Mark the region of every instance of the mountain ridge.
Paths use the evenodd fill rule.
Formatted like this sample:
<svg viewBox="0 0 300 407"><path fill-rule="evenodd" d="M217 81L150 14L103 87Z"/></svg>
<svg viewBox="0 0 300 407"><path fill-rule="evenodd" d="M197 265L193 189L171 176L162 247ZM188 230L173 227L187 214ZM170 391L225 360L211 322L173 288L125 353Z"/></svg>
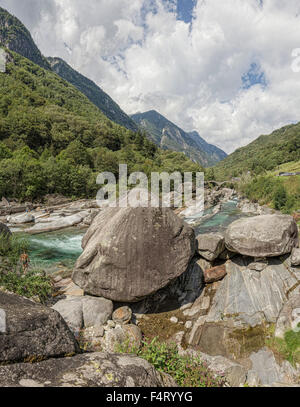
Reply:
<svg viewBox="0 0 300 407"><path fill-rule="evenodd" d="M53 71L59 75L62 79L66 80L73 85L86 96L98 108L111 120L133 131L137 131L137 127L128 115L120 108L118 104L97 85L92 81L75 70L62 59L55 57L44 57L33 40L29 31L19 19L8 12L5 8L0 7L0 44L6 48L21 55L36 64L45 69Z"/></svg>
<svg viewBox="0 0 300 407"><path fill-rule="evenodd" d="M148 138L161 148L177 151L182 151L191 159L206 167L216 164L219 161L227 157L226 153L217 147L206 142L196 131L190 132L186 132L155 110L153 109L143 113L137 113L129 116L135 121L139 127L145 131Z"/></svg>

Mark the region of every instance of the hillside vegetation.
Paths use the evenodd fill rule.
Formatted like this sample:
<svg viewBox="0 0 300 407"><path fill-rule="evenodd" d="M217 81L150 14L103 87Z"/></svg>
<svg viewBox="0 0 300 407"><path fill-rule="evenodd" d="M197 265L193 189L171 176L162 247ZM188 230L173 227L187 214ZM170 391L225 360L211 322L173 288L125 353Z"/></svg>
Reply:
<svg viewBox="0 0 300 407"><path fill-rule="evenodd" d="M92 81L81 74L69 66L66 62L59 58L47 58L53 71L61 77L73 85L85 95L89 98L89 100L93 103L111 120L131 130L136 131L138 130L137 126L133 120L114 102L112 98L108 95Z"/></svg>
<svg viewBox="0 0 300 407"><path fill-rule="evenodd" d="M94 197L98 188L95 181L98 173L104 171L110 171L117 175L119 163L127 163L130 171L142 171L146 172L167 170L190 171L200 170L199 166L191 162L182 154L170 152L163 152L139 132L134 133L111 121L76 88L50 71L44 69L12 51L6 50L8 60L6 73L0 74L0 196L12 197L31 200L38 199L49 193L59 193L73 197Z"/></svg>
<svg viewBox="0 0 300 407"><path fill-rule="evenodd" d="M263 135L245 147L240 148L230 155L224 160L216 165L214 172L216 177L221 180L233 177L239 177L244 173L249 171L253 175L263 174L267 171L273 170L280 165L286 163L300 160L300 123L293 125L289 125L275 131L269 135Z"/></svg>

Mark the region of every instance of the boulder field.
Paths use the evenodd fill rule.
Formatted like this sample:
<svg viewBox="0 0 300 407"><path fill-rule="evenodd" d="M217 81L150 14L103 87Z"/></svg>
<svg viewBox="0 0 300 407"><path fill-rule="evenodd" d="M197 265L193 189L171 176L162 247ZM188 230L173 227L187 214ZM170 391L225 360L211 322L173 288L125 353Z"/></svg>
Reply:
<svg viewBox="0 0 300 407"><path fill-rule="evenodd" d="M131 346L138 350L142 345L143 334L151 332L176 344L180 354L198 356L211 371L224 377L229 386L300 386L300 365L279 359L267 345L271 337L284 338L285 332L295 328L299 319L300 278L298 229L293 218L285 215L263 215L239 220L229 225L225 234L215 233L195 237L194 230L168 208L132 208L106 208L95 217L82 242L84 251L77 261L73 274L73 295L66 293L55 298L52 309L14 295L0 292L0 362L10 363L10 366L0 366L0 384L6 386L40 387L53 386L176 386L175 382L169 377L158 372L147 362L135 356L117 354L119 347ZM79 354L78 341L83 348L91 353ZM23 363L34 360L37 364Z"/></svg>

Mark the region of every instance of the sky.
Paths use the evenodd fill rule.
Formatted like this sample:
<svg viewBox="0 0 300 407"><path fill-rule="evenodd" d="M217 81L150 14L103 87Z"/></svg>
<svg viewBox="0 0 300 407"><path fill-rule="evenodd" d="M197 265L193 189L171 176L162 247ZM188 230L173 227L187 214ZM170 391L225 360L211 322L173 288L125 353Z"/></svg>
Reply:
<svg viewBox="0 0 300 407"><path fill-rule="evenodd" d="M300 121L300 69L291 69L297 65L297 51L300 47L300 0L92 0L0 0L0 5L18 17L27 27L44 55L61 57L74 68L94 81L105 91L129 114L155 109L186 131L196 130L207 141L218 146L228 153L249 143L262 134L266 134L287 124Z"/></svg>

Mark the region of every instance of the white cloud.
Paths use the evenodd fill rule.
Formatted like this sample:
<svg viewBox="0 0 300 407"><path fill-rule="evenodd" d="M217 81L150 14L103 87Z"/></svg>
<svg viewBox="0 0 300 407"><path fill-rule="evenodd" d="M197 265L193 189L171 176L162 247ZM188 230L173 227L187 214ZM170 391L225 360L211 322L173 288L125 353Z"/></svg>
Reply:
<svg viewBox="0 0 300 407"><path fill-rule="evenodd" d="M298 109L300 102L300 75L291 70L291 55L293 48L300 48L299 0L263 0L263 8L258 0L197 0L192 23L188 24L176 19L176 1L156 0L50 0L26 0L26 7L18 0L0 0L0 4L23 20L33 34L35 40L45 55L60 56L77 69L95 81L116 100L127 113L156 109L186 130L196 129L204 138L229 152L250 142L258 136L288 123L300 120ZM256 63L266 77L267 87L258 84L247 89L243 88L242 77L249 69L252 63Z"/></svg>

